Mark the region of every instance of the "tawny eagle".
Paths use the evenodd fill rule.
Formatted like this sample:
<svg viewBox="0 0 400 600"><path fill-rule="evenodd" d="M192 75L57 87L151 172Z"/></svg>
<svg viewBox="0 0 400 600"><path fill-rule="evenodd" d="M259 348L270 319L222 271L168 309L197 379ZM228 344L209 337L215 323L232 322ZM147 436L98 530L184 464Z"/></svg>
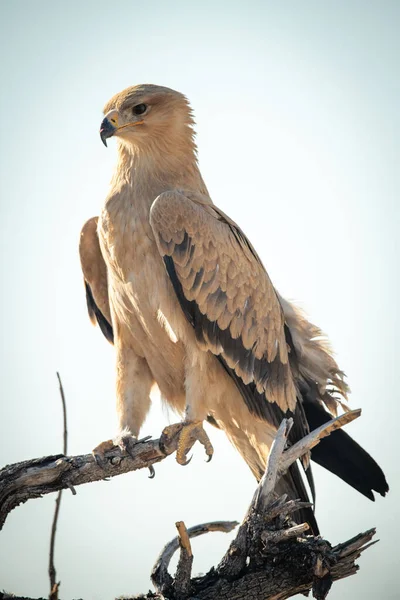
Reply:
<svg viewBox="0 0 400 600"><path fill-rule="evenodd" d="M191 108L185 96L168 88L152 85L137 85L116 95L106 104L100 134L104 144L110 136L118 139L118 161L109 192L98 218L91 219L84 225L81 236L80 253L90 317L97 321L106 338L114 343L116 354L116 393L120 432L115 442L128 450L138 435L150 406L150 391L156 383L163 399L183 417L177 454L178 463L186 464L188 451L196 438L202 443L210 458L214 449L202 425L206 418L222 429L247 463L257 479L261 478L272 441L282 418L290 413L295 419L289 442L293 443L311 430L331 419L340 404L345 404L348 388L320 329L309 322L298 309L278 294L253 246L239 227L212 202L198 167ZM338 430L323 440L311 451L311 459L333 472L370 499L374 499L373 490L384 495L388 489L384 474L373 458L344 431ZM281 489L293 497L308 498L299 467L295 463L280 483ZM306 517L316 533L318 527L310 511ZM305 461L306 473L313 491L311 469Z"/></svg>

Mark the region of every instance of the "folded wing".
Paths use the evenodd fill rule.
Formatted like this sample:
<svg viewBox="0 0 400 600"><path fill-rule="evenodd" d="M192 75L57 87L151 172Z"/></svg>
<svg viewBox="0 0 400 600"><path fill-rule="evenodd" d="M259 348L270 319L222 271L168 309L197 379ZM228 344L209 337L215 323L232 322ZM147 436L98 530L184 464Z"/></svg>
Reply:
<svg viewBox="0 0 400 600"><path fill-rule="evenodd" d="M288 351L283 313L275 290L257 254L239 227L211 203L208 198L195 194L185 194L177 192L166 192L158 197L152 206L150 219L159 249L178 298L187 318L194 328L199 346L214 353L236 381L239 389L254 384L258 395L241 390L249 409L258 416L269 419L266 403L275 403L283 412L296 410L296 391L289 364Z"/></svg>
<svg viewBox="0 0 400 600"><path fill-rule="evenodd" d="M86 222L81 231L79 250L80 257L85 286L87 305L89 316L93 324L97 322L103 334L110 343L113 343L113 335L108 294L107 274L106 265L102 256L97 231L97 227L98 217L93 217Z"/></svg>

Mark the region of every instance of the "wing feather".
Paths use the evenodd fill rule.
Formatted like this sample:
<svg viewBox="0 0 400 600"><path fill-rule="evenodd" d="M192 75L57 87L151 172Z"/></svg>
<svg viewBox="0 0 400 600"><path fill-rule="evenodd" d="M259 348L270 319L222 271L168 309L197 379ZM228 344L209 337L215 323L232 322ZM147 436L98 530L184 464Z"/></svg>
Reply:
<svg viewBox="0 0 400 600"><path fill-rule="evenodd" d="M81 231L79 251L85 285L87 305L90 320L95 324L96 321L107 340L113 344L113 333L108 295L107 272L106 265L102 256L97 233L97 227L98 217L93 217L86 222Z"/></svg>
<svg viewBox="0 0 400 600"><path fill-rule="evenodd" d="M238 226L205 198L195 194L185 194L177 192L167 192L160 195L153 204L150 219L157 243L182 308L195 330L197 339L202 349L211 351L246 384L253 383L262 397L271 403L276 403L283 411L294 410L296 406L296 390L290 369L282 308L268 275L254 249Z"/></svg>

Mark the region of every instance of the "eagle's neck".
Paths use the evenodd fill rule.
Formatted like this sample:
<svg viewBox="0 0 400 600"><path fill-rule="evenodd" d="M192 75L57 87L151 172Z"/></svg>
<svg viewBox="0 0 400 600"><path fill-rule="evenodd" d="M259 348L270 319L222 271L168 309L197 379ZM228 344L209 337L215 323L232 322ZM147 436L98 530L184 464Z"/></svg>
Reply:
<svg viewBox="0 0 400 600"><path fill-rule="evenodd" d="M121 142L119 146L119 152L117 168L112 181L112 195L119 194L121 200L134 206L137 210L141 209L148 213L153 202L157 196L163 192L176 189L191 191L199 191L204 194L208 194L198 167L195 144L190 135L185 138L168 140L159 139L143 148L128 146Z"/></svg>

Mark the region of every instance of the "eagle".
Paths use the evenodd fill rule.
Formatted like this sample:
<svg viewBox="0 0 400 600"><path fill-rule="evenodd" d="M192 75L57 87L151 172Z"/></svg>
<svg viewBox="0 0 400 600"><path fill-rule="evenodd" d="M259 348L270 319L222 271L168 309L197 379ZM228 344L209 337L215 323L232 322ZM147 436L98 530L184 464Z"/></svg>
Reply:
<svg viewBox="0 0 400 600"><path fill-rule="evenodd" d="M100 215L86 222L81 232L80 253L89 315L116 349L116 398L119 428L118 436L99 445L93 452L100 461L106 449L115 444L129 452L133 448L151 404L150 391L156 383L164 401L182 416L176 460L182 465L188 464L188 454L195 441L201 442L210 460L214 447L202 425L207 420L224 431L258 480L262 477L276 431L284 417L292 415L294 423L288 442L292 444L330 419L342 408L347 409L348 386L323 333L295 306L283 298L274 287L257 252L240 227L213 203L199 170L192 109L185 95L165 87L147 84L130 87L115 95L105 106L99 134L105 146L110 137L118 139L118 162ZM346 433L339 429L321 441L300 464L294 464L280 482L278 491L306 501L310 499L302 473L304 469L312 496L316 496L309 458L326 468L373 501L374 491L384 496L389 489L384 474L376 461ZM319 528L311 508L303 513L315 534Z"/></svg>

